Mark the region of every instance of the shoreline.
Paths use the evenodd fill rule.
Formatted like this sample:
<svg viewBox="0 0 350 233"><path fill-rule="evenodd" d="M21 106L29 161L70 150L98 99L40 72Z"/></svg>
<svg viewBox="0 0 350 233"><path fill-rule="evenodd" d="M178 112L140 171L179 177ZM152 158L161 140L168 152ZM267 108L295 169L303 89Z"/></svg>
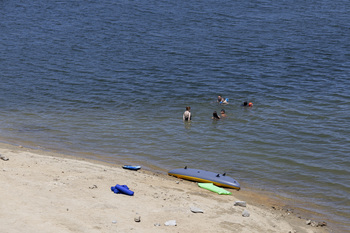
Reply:
<svg viewBox="0 0 350 233"><path fill-rule="evenodd" d="M286 205L278 199L247 190L239 191L228 189L233 195L221 195L199 188L195 182L181 180L156 171L142 169L136 172L122 169L121 165L44 151L0 143L0 155L7 157L8 161L0 160L1 171L2 201L0 215L0 230L8 232L21 232L24 228L28 232L44 232L47 227L54 232L189 232L197 231L206 232L233 232L254 232L332 232L328 227L316 227L306 224L306 220L298 210ZM126 185L135 193L133 197L111 192L110 187L117 184ZM176 220L177 226L163 226L167 220ZM234 206L235 201L243 201L247 202L247 207ZM205 213L194 213L190 211L191 206L202 209ZM243 210L249 210L250 217L242 217ZM138 217L142 217L140 223L134 220Z"/></svg>

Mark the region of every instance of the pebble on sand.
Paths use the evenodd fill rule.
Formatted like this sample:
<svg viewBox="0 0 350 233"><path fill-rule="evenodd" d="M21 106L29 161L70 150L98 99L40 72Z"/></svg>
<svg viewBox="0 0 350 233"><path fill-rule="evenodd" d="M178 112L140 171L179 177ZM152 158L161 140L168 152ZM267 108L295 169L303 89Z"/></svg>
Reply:
<svg viewBox="0 0 350 233"><path fill-rule="evenodd" d="M0 155L0 159L6 161L7 161L9 160L10 159L2 155Z"/></svg>
<svg viewBox="0 0 350 233"><path fill-rule="evenodd" d="M166 226L177 226L176 220L170 220L168 221L167 221L163 224Z"/></svg>
<svg viewBox="0 0 350 233"><path fill-rule="evenodd" d="M237 206L246 207L246 202L244 201L236 201L234 204L234 206Z"/></svg>
<svg viewBox="0 0 350 233"><path fill-rule="evenodd" d="M199 209L201 208L195 207L191 207L190 210L194 213L203 213L203 210Z"/></svg>
<svg viewBox="0 0 350 233"><path fill-rule="evenodd" d="M245 209L242 213L242 216L245 217L249 217L250 215L249 211Z"/></svg>

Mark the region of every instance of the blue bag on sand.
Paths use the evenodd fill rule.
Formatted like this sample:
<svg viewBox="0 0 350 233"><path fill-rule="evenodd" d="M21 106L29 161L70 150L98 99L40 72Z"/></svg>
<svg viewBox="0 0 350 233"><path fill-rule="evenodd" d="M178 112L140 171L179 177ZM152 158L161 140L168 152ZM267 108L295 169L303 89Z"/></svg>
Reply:
<svg viewBox="0 0 350 233"><path fill-rule="evenodd" d="M134 194L134 192L130 190L129 189L127 185L121 185L117 184L116 186L112 186L111 188L111 192L112 191L117 194L119 194L119 193L128 195L133 196Z"/></svg>

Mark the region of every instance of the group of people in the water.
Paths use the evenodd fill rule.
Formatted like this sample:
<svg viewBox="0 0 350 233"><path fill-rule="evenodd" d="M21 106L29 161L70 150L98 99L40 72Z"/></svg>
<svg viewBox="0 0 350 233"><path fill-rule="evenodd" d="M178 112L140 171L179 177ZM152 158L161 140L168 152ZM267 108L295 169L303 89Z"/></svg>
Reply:
<svg viewBox="0 0 350 233"><path fill-rule="evenodd" d="M221 109L220 115L221 113L220 117L215 110L213 113L212 119L219 119L227 117L226 113L224 109Z"/></svg>
<svg viewBox="0 0 350 233"><path fill-rule="evenodd" d="M191 108L190 106L186 106L186 110L183 114L183 121L191 121L192 119ZM220 117L216 111L213 112L213 114L212 119L217 120L227 117L225 109L221 109L220 113ZM226 98L226 99L221 96L218 96L217 102L220 104L228 104L228 98ZM253 107L253 103L251 102L249 102L249 103L245 101L241 106L244 107Z"/></svg>

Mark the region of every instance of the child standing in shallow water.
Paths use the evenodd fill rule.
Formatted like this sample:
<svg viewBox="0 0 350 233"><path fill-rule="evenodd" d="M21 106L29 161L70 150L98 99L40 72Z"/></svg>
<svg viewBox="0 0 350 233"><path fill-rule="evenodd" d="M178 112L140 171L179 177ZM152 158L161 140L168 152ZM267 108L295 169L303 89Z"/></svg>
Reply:
<svg viewBox="0 0 350 233"><path fill-rule="evenodd" d="M191 109L189 105L188 107L187 105L186 110L183 114L183 121L190 121L192 117L191 114L190 109Z"/></svg>

